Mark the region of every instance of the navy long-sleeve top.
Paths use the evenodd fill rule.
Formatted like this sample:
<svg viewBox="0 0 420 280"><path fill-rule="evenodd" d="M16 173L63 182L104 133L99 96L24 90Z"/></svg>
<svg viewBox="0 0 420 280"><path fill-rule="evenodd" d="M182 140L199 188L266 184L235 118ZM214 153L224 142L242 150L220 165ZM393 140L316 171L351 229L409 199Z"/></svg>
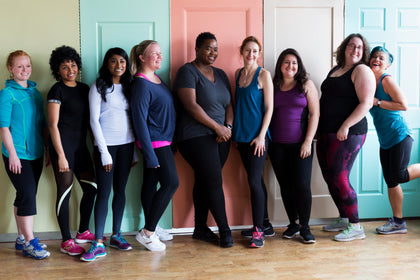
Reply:
<svg viewBox="0 0 420 280"><path fill-rule="evenodd" d="M173 96L168 88L161 79L161 84L154 83L143 78L136 77L131 88L131 106L133 126L136 138L140 145L142 150L147 169L157 167L159 163L153 148L153 143L163 141L168 142L172 142L175 129L176 115Z"/></svg>

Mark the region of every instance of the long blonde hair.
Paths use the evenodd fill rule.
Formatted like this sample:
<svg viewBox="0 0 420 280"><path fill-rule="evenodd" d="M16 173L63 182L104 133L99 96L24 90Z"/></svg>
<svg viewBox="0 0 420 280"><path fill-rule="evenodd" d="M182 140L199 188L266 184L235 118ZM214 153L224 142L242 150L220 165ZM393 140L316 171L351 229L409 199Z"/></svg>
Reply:
<svg viewBox="0 0 420 280"><path fill-rule="evenodd" d="M157 41L153 40L144 40L137 45L133 46L130 53L131 69L130 68L132 75L134 75L141 70L142 66L142 62L139 57L140 55L144 55L148 47L153 44L158 44Z"/></svg>

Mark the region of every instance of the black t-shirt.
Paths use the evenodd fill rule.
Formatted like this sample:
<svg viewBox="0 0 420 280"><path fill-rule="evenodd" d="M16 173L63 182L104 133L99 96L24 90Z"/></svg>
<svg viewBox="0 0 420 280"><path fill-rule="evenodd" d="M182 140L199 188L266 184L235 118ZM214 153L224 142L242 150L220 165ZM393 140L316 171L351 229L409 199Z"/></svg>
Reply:
<svg viewBox="0 0 420 280"><path fill-rule="evenodd" d="M50 90L47 97L47 102L61 104L60 109L58 125L60 133L72 131L86 134L89 122L89 104L88 102L89 86L83 83L77 82L76 88L67 86L62 82L56 82Z"/></svg>

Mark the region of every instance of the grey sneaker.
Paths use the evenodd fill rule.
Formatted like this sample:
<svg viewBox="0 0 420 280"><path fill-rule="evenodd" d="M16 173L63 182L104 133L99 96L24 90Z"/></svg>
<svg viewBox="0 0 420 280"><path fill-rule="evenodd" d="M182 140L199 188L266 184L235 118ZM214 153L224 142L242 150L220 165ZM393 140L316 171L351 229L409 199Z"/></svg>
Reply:
<svg viewBox="0 0 420 280"><path fill-rule="evenodd" d="M349 223L347 218L344 218L338 217L336 221L335 221L331 224L323 226L322 230L329 232L333 232L345 230L348 226Z"/></svg>
<svg viewBox="0 0 420 280"><path fill-rule="evenodd" d="M334 237L334 240L339 241L350 241L358 239L363 239L366 237L362 226L360 226L360 229L355 228L353 225L354 224L349 223L347 228L342 232Z"/></svg>
<svg viewBox="0 0 420 280"><path fill-rule="evenodd" d="M402 224L400 224L396 223L393 218L390 218L386 224L376 228L377 233L382 234L403 234L407 233L407 228L405 220Z"/></svg>

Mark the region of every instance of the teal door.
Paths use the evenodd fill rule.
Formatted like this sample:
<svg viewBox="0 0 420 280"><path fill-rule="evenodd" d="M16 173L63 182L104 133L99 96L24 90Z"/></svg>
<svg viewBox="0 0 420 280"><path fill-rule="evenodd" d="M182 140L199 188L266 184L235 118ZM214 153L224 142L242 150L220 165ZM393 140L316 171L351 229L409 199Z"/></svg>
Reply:
<svg viewBox="0 0 420 280"><path fill-rule="evenodd" d="M132 46L146 39L152 39L158 41L161 47L163 56L162 68L157 74L169 85L170 46L169 9L169 0L156 0L152 1L136 0L80 0L80 16L82 68L82 81L90 85L94 82L106 51L112 47L121 47L129 54ZM142 180L142 171L143 167L141 155L139 163L132 168L126 190L126 205L122 227L123 232L136 231L144 225L144 219L140 199ZM161 227L172 228L172 205L169 205L160 222ZM112 197L111 193L109 204L108 216L106 222L105 233L112 233L112 210L111 205Z"/></svg>
<svg viewBox="0 0 420 280"><path fill-rule="evenodd" d="M379 45L386 47L394 56L395 60L388 72L396 79L408 100L409 108L406 114L406 118L413 131L414 143L411 155L411 163L420 162L419 148L420 108L420 2L411 0L383 0L379 1L371 0L346 0L345 7L345 30L346 36L352 33L362 33L367 39L371 47ZM352 171L351 178L352 184L357 190L359 202L359 213L361 218L369 218L390 217L392 213L387 194L387 187L382 175L379 158L379 146L375 129L372 120L369 114L369 132L364 146ZM404 196L403 212L404 216L420 216L420 178L402 185Z"/></svg>

